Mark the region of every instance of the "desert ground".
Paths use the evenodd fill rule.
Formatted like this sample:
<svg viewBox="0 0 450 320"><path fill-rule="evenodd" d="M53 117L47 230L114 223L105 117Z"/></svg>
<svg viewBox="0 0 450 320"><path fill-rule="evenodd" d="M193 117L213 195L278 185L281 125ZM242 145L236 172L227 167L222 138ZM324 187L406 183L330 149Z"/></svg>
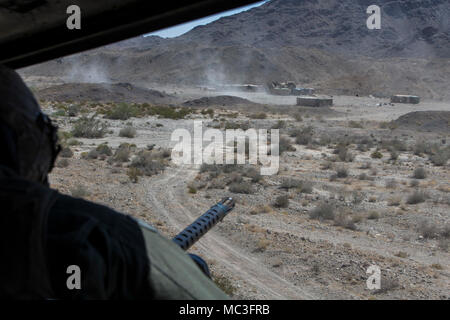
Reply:
<svg viewBox="0 0 450 320"><path fill-rule="evenodd" d="M385 98L346 96L334 96L334 105L329 108L311 108L295 106L295 96L273 96L265 93L221 92L183 87L155 88L171 97L170 105L155 107L145 103L92 101L43 99L35 79L29 79L44 109L59 126L61 142L64 148L50 177L51 186L64 193L101 203L154 225L164 235L171 238L224 196L233 196L237 202L236 207L221 223L195 244L191 251L201 255L209 264L215 282L234 299L450 299L450 173L448 161L450 154L450 102L423 100L419 105L391 103ZM194 120L202 120L205 128L232 129L238 128L280 129L280 155L278 175L259 176L259 166L241 165L177 165L171 159L171 150L176 142L170 140L174 129L185 128L192 133ZM381 270L381 289L367 289L367 267L377 265ZM420 110L406 121L398 117ZM192 108L182 104L193 100ZM223 96L241 97L247 100L239 100ZM197 101L203 97L220 97Z"/></svg>

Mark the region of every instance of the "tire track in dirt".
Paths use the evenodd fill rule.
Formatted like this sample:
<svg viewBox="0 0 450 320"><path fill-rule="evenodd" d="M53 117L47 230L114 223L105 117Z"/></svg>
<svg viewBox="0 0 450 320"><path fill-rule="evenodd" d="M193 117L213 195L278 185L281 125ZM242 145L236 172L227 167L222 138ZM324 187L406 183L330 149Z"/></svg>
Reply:
<svg viewBox="0 0 450 320"><path fill-rule="evenodd" d="M196 244L197 248L210 258L217 261L232 273L237 275L250 284L258 289L258 293L262 294L266 299L317 299L316 296L296 286L265 267L263 263L252 257L247 253L243 252L241 248L235 247L230 241L218 234L215 230L212 230ZM180 231L201 214L198 208L202 205L186 195L187 181L191 180L196 174L197 170L186 167L180 167L167 170L162 174L146 181L148 185L148 197L149 205L153 207L155 213L165 217L171 226L177 227Z"/></svg>

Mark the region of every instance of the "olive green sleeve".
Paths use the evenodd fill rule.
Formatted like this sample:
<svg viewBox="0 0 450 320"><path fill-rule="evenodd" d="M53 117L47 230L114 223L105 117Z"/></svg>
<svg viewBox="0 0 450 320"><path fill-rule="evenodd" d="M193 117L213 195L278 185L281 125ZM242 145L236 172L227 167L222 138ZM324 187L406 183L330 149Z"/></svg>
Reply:
<svg viewBox="0 0 450 320"><path fill-rule="evenodd" d="M187 299L209 300L222 299L229 299L229 297L216 286L212 280L207 277L185 252L174 243L161 235L154 229L147 225L141 223L139 224L143 234L147 252L150 262L150 267L149 282L156 299L172 299L176 300Z"/></svg>

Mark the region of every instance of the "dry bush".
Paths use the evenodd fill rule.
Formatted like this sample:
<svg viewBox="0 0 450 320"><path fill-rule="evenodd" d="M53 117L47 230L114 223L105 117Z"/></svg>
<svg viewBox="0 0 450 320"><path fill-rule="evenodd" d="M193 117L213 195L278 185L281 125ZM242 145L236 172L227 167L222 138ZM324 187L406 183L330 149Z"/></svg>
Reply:
<svg viewBox="0 0 450 320"><path fill-rule="evenodd" d="M55 165L56 165L56 167L60 168L64 168L68 167L70 163L69 163L68 159L64 158L65 159L61 159L57 161Z"/></svg>
<svg viewBox="0 0 450 320"><path fill-rule="evenodd" d="M417 190L415 192L407 197L406 203L409 204L418 204L424 202L425 202L428 197L428 196L425 192Z"/></svg>
<svg viewBox="0 0 450 320"><path fill-rule="evenodd" d="M422 221L419 225L417 230L423 237L427 239L438 238L439 236L439 230L437 225L433 223L431 223L427 221Z"/></svg>
<svg viewBox="0 0 450 320"><path fill-rule="evenodd" d="M275 202L274 200L273 206L279 208L287 208L289 205L289 197L286 195L281 195L277 197L276 196Z"/></svg>
<svg viewBox="0 0 450 320"><path fill-rule="evenodd" d="M249 115L249 118L254 119L265 119L267 118L267 114L263 112L260 113L252 114Z"/></svg>
<svg viewBox="0 0 450 320"><path fill-rule="evenodd" d="M235 193L249 194L253 194L255 191L253 187L250 183L246 182L242 182L240 183L232 183L229 187L229 191Z"/></svg>
<svg viewBox="0 0 450 320"><path fill-rule="evenodd" d="M336 226L340 226L350 230L356 230L357 228L353 220L349 218L347 214L345 213L338 213L334 218L334 225Z"/></svg>
<svg viewBox="0 0 450 320"><path fill-rule="evenodd" d="M217 276L213 274L212 279L217 286L218 287L229 296L232 297L236 290L236 289L233 284L233 281L230 280L224 276Z"/></svg>
<svg viewBox="0 0 450 320"><path fill-rule="evenodd" d="M395 179L390 179L386 181L386 185L385 183L386 188L391 189L393 189L397 187L397 183Z"/></svg>
<svg viewBox="0 0 450 320"><path fill-rule="evenodd" d="M73 155L73 151L68 147L63 147L59 155L60 156L64 158L71 158Z"/></svg>
<svg viewBox="0 0 450 320"><path fill-rule="evenodd" d="M420 183L418 180L414 179L415 180L411 180L410 183L410 187L416 188L417 187L421 184Z"/></svg>
<svg viewBox="0 0 450 320"><path fill-rule="evenodd" d="M421 167L420 168L416 168L413 173L412 178L417 179L425 179L427 177L427 173L425 169Z"/></svg>
<svg viewBox="0 0 450 320"><path fill-rule="evenodd" d="M375 211L371 211L367 216L367 219L372 220L378 220L380 217L379 213Z"/></svg>
<svg viewBox="0 0 450 320"><path fill-rule="evenodd" d="M316 208L312 209L309 213L310 218L314 219L323 220L333 220L335 216L334 208L332 205L324 203L325 204L319 204Z"/></svg>
<svg viewBox="0 0 450 320"><path fill-rule="evenodd" d="M262 252L265 251L270 244L270 241L268 239L264 239L262 238L258 240L256 248L256 251Z"/></svg>
<svg viewBox="0 0 450 320"><path fill-rule="evenodd" d="M430 161L436 166L445 166L448 161L450 157L450 151L448 147L447 150L441 149L439 150L434 154L430 156Z"/></svg>
<svg viewBox="0 0 450 320"><path fill-rule="evenodd" d="M135 104L131 105L126 103L121 103L114 105L111 109L106 112L106 118L116 120L127 120L131 117L136 117L139 115L139 111Z"/></svg>
<svg viewBox="0 0 450 320"><path fill-rule="evenodd" d="M103 144L98 145L95 150L97 151L98 155L111 156L112 154L112 149L105 143L101 143Z"/></svg>
<svg viewBox="0 0 450 320"><path fill-rule="evenodd" d="M155 175L160 173L164 170L166 166L166 162L164 159L162 154L156 152L150 151L142 151L135 157L130 165L130 167L139 169L144 175L149 176Z"/></svg>
<svg viewBox="0 0 450 320"><path fill-rule="evenodd" d="M142 172L137 168L131 167L127 170L127 174L131 182L132 181L133 183L137 183L139 179L139 176L142 176Z"/></svg>
<svg viewBox="0 0 450 320"><path fill-rule="evenodd" d="M121 137L132 138L136 137L137 132L136 129L131 126L128 126L120 130L119 135Z"/></svg>
<svg viewBox="0 0 450 320"><path fill-rule="evenodd" d="M308 145L312 143L313 142L313 138L314 130L312 126L308 126L301 129L297 129L292 131L290 135L290 136L295 138L296 144L303 145Z"/></svg>
<svg viewBox="0 0 450 320"><path fill-rule="evenodd" d="M266 205L257 205L251 209L249 213L252 215L254 215L264 213L268 213L272 212L272 210L270 206Z"/></svg>
<svg viewBox="0 0 450 320"><path fill-rule="evenodd" d="M371 158L376 159L380 159L384 156L383 155L380 151L377 150L372 153L371 154Z"/></svg>
<svg viewBox="0 0 450 320"><path fill-rule="evenodd" d="M393 196L395 197L390 197L388 200L388 206L396 206L400 205L401 201L401 198L397 196Z"/></svg>
<svg viewBox="0 0 450 320"><path fill-rule="evenodd" d="M348 149L348 147L342 144L339 144L336 148L333 153L338 155L339 160L343 162L353 162L353 161L355 157Z"/></svg>
<svg viewBox="0 0 450 320"><path fill-rule="evenodd" d="M84 116L78 119L74 124L74 126L71 132L74 137L93 138L102 138L106 134L108 126L100 120L95 118L95 114L91 117L86 117Z"/></svg>
<svg viewBox="0 0 450 320"><path fill-rule="evenodd" d="M344 178L348 177L348 169L345 167L338 167L336 171L336 174L338 178Z"/></svg>
<svg viewBox="0 0 450 320"><path fill-rule="evenodd" d="M356 205L361 204L365 197L365 195L361 192L354 191L352 194L352 203Z"/></svg>
<svg viewBox="0 0 450 320"><path fill-rule="evenodd" d="M279 142L279 155L287 151L296 151L295 147L292 144L291 140L288 138L284 137L280 137Z"/></svg>

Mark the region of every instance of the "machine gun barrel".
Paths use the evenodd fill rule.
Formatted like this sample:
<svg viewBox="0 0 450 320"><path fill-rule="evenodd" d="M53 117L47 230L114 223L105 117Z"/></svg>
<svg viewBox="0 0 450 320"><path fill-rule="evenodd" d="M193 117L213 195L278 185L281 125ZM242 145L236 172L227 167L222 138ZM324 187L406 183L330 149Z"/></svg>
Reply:
<svg viewBox="0 0 450 320"><path fill-rule="evenodd" d="M235 203L234 199L230 197L226 197L212 207L176 236L172 240L179 245L183 250L187 250L206 233L226 216L230 211L234 209Z"/></svg>

